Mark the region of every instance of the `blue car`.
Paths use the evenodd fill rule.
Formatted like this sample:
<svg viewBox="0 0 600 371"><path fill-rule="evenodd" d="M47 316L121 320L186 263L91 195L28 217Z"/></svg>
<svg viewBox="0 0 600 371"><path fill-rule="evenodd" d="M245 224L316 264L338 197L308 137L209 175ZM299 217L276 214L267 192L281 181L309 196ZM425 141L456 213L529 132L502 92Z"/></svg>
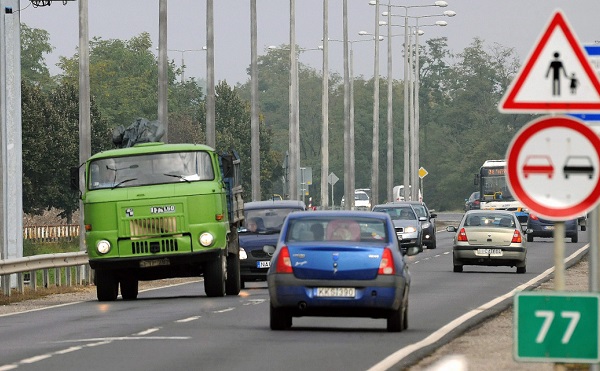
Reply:
<svg viewBox="0 0 600 371"><path fill-rule="evenodd" d="M408 327L408 296L410 285L410 274L403 255L415 255L420 251L418 246L400 249L392 220L387 213L360 211L314 211L292 213L286 219L267 274L267 278L270 301L270 329L275 330L284 330L291 327L293 317L313 316L382 318L387 320L387 331L400 332Z"/></svg>
<svg viewBox="0 0 600 371"><path fill-rule="evenodd" d="M244 226L238 230L240 249L240 265L241 287L244 288L246 282L257 281L265 281L267 271L270 265L271 256L267 254L264 250L265 245L275 246L279 238L279 234L282 224L289 213L307 210L303 201L283 200L278 200L274 198L271 200L249 202L244 204Z"/></svg>
<svg viewBox="0 0 600 371"><path fill-rule="evenodd" d="M554 221L543 219L532 213L530 213L527 222L527 242L534 242L534 237L553 238L554 234ZM575 219L565 221L565 237L571 239L571 242L576 243L578 242L578 220Z"/></svg>

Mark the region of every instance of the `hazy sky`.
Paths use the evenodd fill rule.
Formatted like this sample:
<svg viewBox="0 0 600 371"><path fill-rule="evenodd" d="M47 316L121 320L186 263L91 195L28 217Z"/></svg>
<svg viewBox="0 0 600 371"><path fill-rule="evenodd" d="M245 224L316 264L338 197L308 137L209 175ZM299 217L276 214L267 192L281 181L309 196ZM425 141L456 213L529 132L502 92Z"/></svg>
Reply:
<svg viewBox="0 0 600 371"><path fill-rule="evenodd" d="M522 61L527 57L555 11L561 9L582 44L600 44L600 0L447 0L448 7L413 7L408 9L409 16L429 16L418 19L420 25L431 24L438 20L448 21L447 27L423 27L424 35L419 39L422 45L427 38L447 37L450 50L458 54L478 36L490 48L494 43L514 48ZM248 81L247 71L250 63L250 2L246 0L215 0L214 5L215 43L215 72L217 81L226 80L230 84ZM149 32L156 48L158 44L158 18L159 0L89 0L89 37L126 40L143 32ZM58 56L73 56L78 44L78 4L75 0L64 5L59 0L47 7L33 7L28 0L21 0L21 21L33 28L48 30L55 52L46 58L52 73L57 73ZM168 49L201 49L205 45L206 25L206 2L202 0L168 0ZM265 54L267 46L289 44L289 0L257 0L259 55ZM296 0L296 43L302 48L315 48L321 45L323 0ZM357 33L362 30L374 33L375 7L368 5L368 0L348 0L348 18L349 40L365 39ZM373 76L374 44L370 42L354 43L354 75ZM187 77L205 78L206 57L203 51L184 52ZM342 0L329 0L329 39L342 39ZM341 43L330 42L329 62L331 71L343 72L343 49ZM403 37L397 37L393 42L394 78L402 78L401 52ZM322 51L305 51L299 60L320 70L322 66ZM380 75L387 75L387 42L380 45ZM434 0L391 0L392 5L408 6L433 4ZM169 51L169 59L180 65L182 52ZM455 17L436 17L446 10L457 12ZM404 15L404 8L392 8L392 14ZM392 24L403 24L403 18L394 16ZM381 12L387 9L388 0L382 0ZM401 27L395 27L397 33L402 33ZM387 30L383 26L380 32L384 34Z"/></svg>

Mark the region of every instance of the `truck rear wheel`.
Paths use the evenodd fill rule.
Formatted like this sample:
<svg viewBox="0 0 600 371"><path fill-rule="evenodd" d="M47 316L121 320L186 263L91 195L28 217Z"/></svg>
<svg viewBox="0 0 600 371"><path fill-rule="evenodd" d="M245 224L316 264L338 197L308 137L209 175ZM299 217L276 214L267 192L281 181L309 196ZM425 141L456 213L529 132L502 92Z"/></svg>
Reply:
<svg viewBox="0 0 600 371"><path fill-rule="evenodd" d="M226 295L238 295L241 289L240 268L240 263L239 254L229 253L227 259L227 268L226 291Z"/></svg>
<svg viewBox="0 0 600 371"><path fill-rule="evenodd" d="M204 286L207 296L212 297L221 297L225 295L227 275L227 265L226 256L222 253L220 253L219 257L212 261L204 263Z"/></svg>
<svg viewBox="0 0 600 371"><path fill-rule="evenodd" d="M119 283L112 271L99 270L95 270L95 281L97 293L97 299L100 301L113 301L117 300Z"/></svg>

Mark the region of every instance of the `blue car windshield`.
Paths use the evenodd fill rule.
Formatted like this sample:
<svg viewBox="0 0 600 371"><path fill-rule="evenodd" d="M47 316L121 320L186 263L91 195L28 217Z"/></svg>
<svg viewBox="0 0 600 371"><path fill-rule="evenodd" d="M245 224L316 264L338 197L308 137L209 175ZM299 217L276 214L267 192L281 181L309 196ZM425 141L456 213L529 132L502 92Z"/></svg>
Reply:
<svg viewBox="0 0 600 371"><path fill-rule="evenodd" d="M328 241L357 241L384 242L388 241L386 230L385 220L376 218L354 217L327 216L327 217L302 218L290 220L285 238L285 242L305 242Z"/></svg>

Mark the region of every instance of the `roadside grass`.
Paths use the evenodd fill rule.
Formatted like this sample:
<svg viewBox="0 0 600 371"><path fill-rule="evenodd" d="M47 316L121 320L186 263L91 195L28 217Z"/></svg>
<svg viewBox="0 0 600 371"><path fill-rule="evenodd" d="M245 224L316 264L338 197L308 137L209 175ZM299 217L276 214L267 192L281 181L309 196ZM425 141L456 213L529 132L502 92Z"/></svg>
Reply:
<svg viewBox="0 0 600 371"><path fill-rule="evenodd" d="M11 289L11 295L6 295L0 290L0 305L7 305L28 300L39 299L48 296L58 294L88 291L90 290L89 285L78 285L68 286L64 285L58 286L55 284L44 284L43 271L37 271L35 276L37 287L34 291L30 285L26 285L23 293L19 293L17 289ZM79 251L79 241L39 242L34 242L30 240L23 240L23 257L47 254L74 252ZM55 275L57 274L55 269L48 270L49 282L56 282ZM66 282L66 277L64 271L61 271L61 282ZM72 276L74 277L75 269L73 266Z"/></svg>

